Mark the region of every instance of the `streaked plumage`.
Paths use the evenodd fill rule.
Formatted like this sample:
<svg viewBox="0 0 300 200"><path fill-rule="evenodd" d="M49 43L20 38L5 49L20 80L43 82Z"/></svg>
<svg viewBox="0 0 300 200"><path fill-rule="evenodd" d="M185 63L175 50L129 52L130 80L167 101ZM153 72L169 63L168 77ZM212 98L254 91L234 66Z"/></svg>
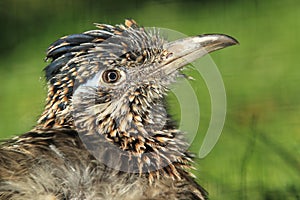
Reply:
<svg viewBox="0 0 300 200"><path fill-rule="evenodd" d="M45 109L40 118L36 127L31 131L1 144L0 149L0 199L73 199L206 199L206 191L197 184L188 171L191 167L192 157L187 151L188 145L184 139L184 133L176 129L172 120L167 114L164 103L164 98L168 89L168 85L175 81L179 69L189 62L209 52L236 44L236 40L224 35L210 35L193 37L169 43L160 37L156 31L149 32L140 27L132 20L126 20L124 25L116 26L97 24L98 29L64 37L53 43L48 49L47 58L52 61L45 69L48 86L48 95ZM184 51L180 45L195 42L195 50L187 48L188 53L181 55ZM203 52L202 38L206 39L204 47L207 52Z"/></svg>

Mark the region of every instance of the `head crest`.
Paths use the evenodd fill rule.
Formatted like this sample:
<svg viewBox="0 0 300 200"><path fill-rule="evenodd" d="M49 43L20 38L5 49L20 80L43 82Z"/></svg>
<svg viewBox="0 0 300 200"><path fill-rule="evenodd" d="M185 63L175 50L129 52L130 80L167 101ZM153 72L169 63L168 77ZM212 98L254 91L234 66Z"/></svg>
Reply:
<svg viewBox="0 0 300 200"><path fill-rule="evenodd" d="M98 29L96 30L87 31L83 33L79 34L74 34L63 37L51 44L47 51L46 61L47 60L51 59L51 63L44 69L46 74L46 78L48 82L52 77L53 77L59 73L60 69L64 66L73 58L77 56L87 54L89 49L93 48L98 44L102 42L115 35L121 35L126 29L130 28L137 29L138 27L137 23L131 19L125 19L125 25L119 25L113 26L105 24L95 24Z"/></svg>

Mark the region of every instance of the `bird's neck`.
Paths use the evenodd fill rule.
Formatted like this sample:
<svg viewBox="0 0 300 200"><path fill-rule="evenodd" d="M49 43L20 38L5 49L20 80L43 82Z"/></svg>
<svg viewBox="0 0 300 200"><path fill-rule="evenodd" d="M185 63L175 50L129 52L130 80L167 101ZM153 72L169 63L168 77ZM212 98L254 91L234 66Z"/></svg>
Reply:
<svg viewBox="0 0 300 200"><path fill-rule="evenodd" d="M82 141L90 152L99 160L110 167L122 171L142 174L147 173L150 181L161 175L170 176L174 178L180 178L177 168L189 168L191 160L189 155L186 152L188 146L184 139L183 133L170 125L172 120L168 119L164 104L160 101L146 102L145 99L139 99L138 97L128 98L128 102L117 102L107 101L106 103L96 104L93 95L88 94L76 96L80 98L67 96L69 93L64 88L58 89L49 88L47 102L45 109L38 122L37 129L62 128L68 127L77 131Z"/></svg>
<svg viewBox="0 0 300 200"><path fill-rule="evenodd" d="M96 102L92 99L87 99L87 95L79 95L77 99L73 99L74 113L74 122L77 130L87 149L91 151L94 156L107 165L118 170L122 171L142 174L144 173L148 174L150 179L162 175L172 176L174 178L180 178L180 174L177 171L178 167L181 168L189 167L190 157L186 154L187 146L182 132L170 126L163 103L159 102L145 102L141 103L144 99L137 99L140 97L125 98L126 100L113 101L91 106L91 103Z"/></svg>
<svg viewBox="0 0 300 200"><path fill-rule="evenodd" d="M70 101L72 93L72 89L67 87L60 87L53 85L48 88L48 95L46 100L46 104L45 108L38 121L36 127L38 129L62 128L70 127L71 128L74 126L71 114L71 103Z"/></svg>

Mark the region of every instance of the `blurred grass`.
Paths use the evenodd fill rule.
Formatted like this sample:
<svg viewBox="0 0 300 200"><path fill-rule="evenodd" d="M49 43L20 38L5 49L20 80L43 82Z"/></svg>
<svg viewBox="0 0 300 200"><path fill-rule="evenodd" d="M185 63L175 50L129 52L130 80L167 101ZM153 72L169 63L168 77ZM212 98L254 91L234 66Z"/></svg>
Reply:
<svg viewBox="0 0 300 200"><path fill-rule="evenodd" d="M211 153L204 159L197 161L199 182L210 192L211 199L300 199L300 123L299 119L300 109L300 94L299 90L300 72L299 68L300 24L299 0L271 1L216 1L129 1L112 3L108 1L73 1L1 0L0 5L1 41L0 54L0 137L5 138L28 131L34 124L42 110L45 96L45 85L42 70L46 65L43 60L47 46L59 37L68 34L85 31L93 28L92 22L107 23L122 23L124 18L134 18L139 24L173 29L188 35L194 35L204 33L225 33L238 39L241 45L213 53L211 56L221 71L227 92L227 118L221 138ZM208 95L203 82L199 76L192 84L197 92L201 93L199 100L201 108L201 126L199 130L199 145L208 125L210 104L207 99ZM199 146L195 140L192 150L197 151Z"/></svg>

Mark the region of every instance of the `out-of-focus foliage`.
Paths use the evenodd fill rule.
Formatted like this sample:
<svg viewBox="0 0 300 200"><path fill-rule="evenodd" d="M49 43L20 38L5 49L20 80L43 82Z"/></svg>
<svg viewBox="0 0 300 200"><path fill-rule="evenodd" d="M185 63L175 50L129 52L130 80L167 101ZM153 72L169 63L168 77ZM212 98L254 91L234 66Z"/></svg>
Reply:
<svg viewBox="0 0 300 200"><path fill-rule="evenodd" d="M212 54L213 59L221 71L227 92L228 110L226 123L220 140L210 154L196 163L198 180L210 193L211 199L255 199L259 200L300 199L300 91L299 87L300 77L299 61L300 33L300 2L296 0L278 1L216 1L95 1L24 0L1 0L0 5L0 92L0 137L5 138L30 130L42 110L46 91L42 70L47 64L43 60L48 45L63 35L82 32L94 28L92 23L123 23L124 18L133 18L140 24L147 26L165 27L190 35L205 33L225 33L236 37L242 44ZM200 137L205 133L209 116L209 102L199 98L201 109L201 122L199 132ZM191 82L199 92L203 92L203 98L209 98L202 79ZM201 142L195 140L191 150L197 151Z"/></svg>

